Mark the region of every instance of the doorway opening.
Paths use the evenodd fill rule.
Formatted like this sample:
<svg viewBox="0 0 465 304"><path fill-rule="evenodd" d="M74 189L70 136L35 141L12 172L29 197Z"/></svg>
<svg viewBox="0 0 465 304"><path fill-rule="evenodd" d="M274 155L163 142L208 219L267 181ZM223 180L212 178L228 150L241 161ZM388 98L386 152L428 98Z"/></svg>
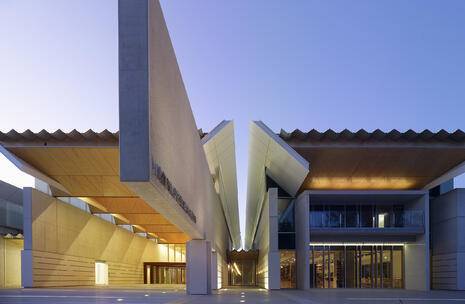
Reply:
<svg viewBox="0 0 465 304"><path fill-rule="evenodd" d="M230 251L228 254L228 274L229 286L257 286L256 273L256 267L258 255L258 251Z"/></svg>

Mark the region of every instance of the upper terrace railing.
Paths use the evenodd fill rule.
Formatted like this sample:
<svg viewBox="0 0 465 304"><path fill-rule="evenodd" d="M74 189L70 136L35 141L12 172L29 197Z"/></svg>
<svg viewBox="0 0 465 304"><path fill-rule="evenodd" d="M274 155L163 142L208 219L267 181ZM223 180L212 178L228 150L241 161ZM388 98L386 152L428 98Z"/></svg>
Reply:
<svg viewBox="0 0 465 304"><path fill-rule="evenodd" d="M309 220L310 228L403 228L424 227L424 212L421 210L404 210L402 205L383 206L371 205L315 205L311 207Z"/></svg>

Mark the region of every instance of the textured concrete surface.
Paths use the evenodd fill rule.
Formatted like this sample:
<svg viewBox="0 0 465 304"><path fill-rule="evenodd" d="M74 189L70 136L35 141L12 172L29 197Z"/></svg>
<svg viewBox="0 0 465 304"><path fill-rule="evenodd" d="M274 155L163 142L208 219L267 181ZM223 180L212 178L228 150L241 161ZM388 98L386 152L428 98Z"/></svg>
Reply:
<svg viewBox="0 0 465 304"><path fill-rule="evenodd" d="M465 292L457 291L419 291L397 290L363 290L359 289L319 290L302 291L298 290L278 290L269 292L262 289L224 289L207 296L188 296L180 285L178 289L141 285L139 286L121 287L117 289L113 288L33 289L6 289L0 290L0 303L46 303L50 304L59 303L188 303L197 303L201 304L214 303L304 303L310 304L315 303L327 304L346 303L350 304L357 303L401 303L405 304L416 303L465 303Z"/></svg>

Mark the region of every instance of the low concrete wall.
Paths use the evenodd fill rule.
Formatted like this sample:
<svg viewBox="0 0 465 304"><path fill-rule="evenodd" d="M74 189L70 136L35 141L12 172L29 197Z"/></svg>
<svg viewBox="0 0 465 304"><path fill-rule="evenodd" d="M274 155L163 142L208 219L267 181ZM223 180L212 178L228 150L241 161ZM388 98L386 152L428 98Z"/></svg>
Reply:
<svg viewBox="0 0 465 304"><path fill-rule="evenodd" d="M95 285L95 261L105 261L108 265L109 285L143 283L143 261L166 261L166 246L158 245L151 241L138 236L126 230L48 195L31 188L24 188L24 250L22 254L23 287L86 286Z"/></svg>

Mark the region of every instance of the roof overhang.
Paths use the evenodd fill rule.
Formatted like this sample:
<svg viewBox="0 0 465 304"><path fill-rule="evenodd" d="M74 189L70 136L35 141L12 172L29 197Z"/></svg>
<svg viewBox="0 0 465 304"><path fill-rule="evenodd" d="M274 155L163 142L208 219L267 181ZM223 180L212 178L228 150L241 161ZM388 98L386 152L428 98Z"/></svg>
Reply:
<svg viewBox="0 0 465 304"><path fill-rule="evenodd" d="M356 132L345 130L339 133L331 130L320 132L313 130L306 133L297 130L290 133L282 131L279 136L287 142L291 147L313 165L300 190L397 190L430 189L465 172L465 134L460 130L450 133L443 130L436 133L426 130L419 133L410 130L404 133L394 130L386 133L382 131L367 132L362 129Z"/></svg>
<svg viewBox="0 0 465 304"><path fill-rule="evenodd" d="M284 189L289 195L295 195L298 191L309 171L309 162L302 157L282 139L271 130L261 121L253 121L250 125L249 132L250 136L249 141L249 151L247 189L246 223L245 242L244 246L246 250L251 249L258 223L266 191L266 175L268 175Z"/></svg>
<svg viewBox="0 0 465 304"><path fill-rule="evenodd" d="M107 131L96 133L90 130L84 133L80 133L75 130L69 133L65 133L60 130L50 133L44 130L36 134L28 130L22 133L11 131L7 133L0 133L0 152L6 156L17 168L48 184L52 195L58 197L78 197L88 204L93 214L111 214L119 224L132 225L135 231L144 232L153 237L157 237L161 242L176 243L184 243L190 238L182 231L151 205L139 197L120 181L118 134Z"/></svg>
<svg viewBox="0 0 465 304"><path fill-rule="evenodd" d="M216 190L222 203L224 214L228 226L233 248L238 249L241 247L241 241L239 220L238 207L237 184L235 151L234 130L234 125L232 121L223 121L209 133L202 138L201 142L203 146L207 160L210 172L213 177Z"/></svg>

